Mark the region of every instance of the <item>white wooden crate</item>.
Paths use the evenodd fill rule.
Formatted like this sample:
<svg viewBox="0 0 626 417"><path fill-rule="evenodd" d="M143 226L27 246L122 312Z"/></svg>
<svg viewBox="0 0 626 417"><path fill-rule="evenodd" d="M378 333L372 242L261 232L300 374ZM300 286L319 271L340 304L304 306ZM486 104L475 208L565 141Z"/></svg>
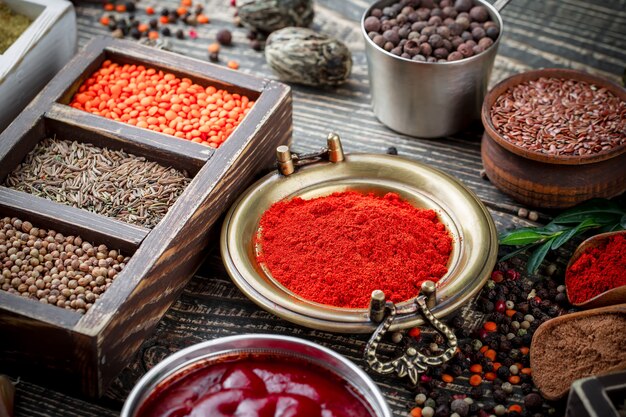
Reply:
<svg viewBox="0 0 626 417"><path fill-rule="evenodd" d="M9 48L0 57L0 133L4 130L31 100L68 61L76 52L77 37L76 20L74 9L71 3L65 0L2 0L15 12L28 16L33 22Z"/></svg>

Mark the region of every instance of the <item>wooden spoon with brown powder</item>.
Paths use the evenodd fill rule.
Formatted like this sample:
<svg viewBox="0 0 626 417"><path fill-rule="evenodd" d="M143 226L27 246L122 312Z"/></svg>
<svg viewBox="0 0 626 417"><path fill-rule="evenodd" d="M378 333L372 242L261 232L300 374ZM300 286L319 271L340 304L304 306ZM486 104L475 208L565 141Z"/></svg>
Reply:
<svg viewBox="0 0 626 417"><path fill-rule="evenodd" d="M530 350L530 361L534 383L546 399L555 400L567 394L571 385L575 380L589 376L600 375L620 370L626 369L626 304L619 305L569 314L555 318L544 323L538 328L533 337Z"/></svg>

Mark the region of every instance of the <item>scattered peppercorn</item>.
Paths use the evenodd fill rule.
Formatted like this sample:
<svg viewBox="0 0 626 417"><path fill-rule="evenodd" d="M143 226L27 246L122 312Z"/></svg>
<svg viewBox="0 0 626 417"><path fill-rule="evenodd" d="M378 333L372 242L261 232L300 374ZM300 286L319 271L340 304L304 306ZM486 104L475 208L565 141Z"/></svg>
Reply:
<svg viewBox="0 0 626 417"><path fill-rule="evenodd" d="M219 31L218 31L216 35L216 39L219 44L226 46L230 46L232 43L232 33L227 29L223 29Z"/></svg>

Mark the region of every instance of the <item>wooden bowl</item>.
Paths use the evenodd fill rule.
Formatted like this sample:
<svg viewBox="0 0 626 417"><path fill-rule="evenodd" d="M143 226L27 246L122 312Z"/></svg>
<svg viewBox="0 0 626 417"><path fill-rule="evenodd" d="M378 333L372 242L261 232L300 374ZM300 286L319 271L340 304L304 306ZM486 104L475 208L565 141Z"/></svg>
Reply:
<svg viewBox="0 0 626 417"><path fill-rule="evenodd" d="M560 69L542 69L515 75L506 79L495 86L487 95L483 103L481 117L485 130L482 141L481 151L484 168L491 182L502 191L523 204L543 208L567 208L594 197L611 198L626 191L626 145L619 146L608 151L595 154L579 156L565 155L549 155L525 149L506 140L496 130L491 120L490 111L497 98L513 86L542 77L552 77L572 79L585 82L606 88L622 100L626 101L626 90L611 81L579 71Z"/></svg>
<svg viewBox="0 0 626 417"><path fill-rule="evenodd" d="M585 309L595 308L626 303L626 285L613 288L595 296L582 303L572 303L574 306ZM626 230L604 233L591 237L580 244L572 256L567 266L567 272L571 267L580 257L586 250L606 244L609 238L621 234L626 236ZM569 291L567 294L569 300Z"/></svg>

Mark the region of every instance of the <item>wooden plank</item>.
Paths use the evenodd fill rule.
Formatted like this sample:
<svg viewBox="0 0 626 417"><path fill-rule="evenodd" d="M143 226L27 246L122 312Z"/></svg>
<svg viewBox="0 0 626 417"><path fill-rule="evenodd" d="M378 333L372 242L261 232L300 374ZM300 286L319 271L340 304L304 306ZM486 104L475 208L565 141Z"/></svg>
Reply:
<svg viewBox="0 0 626 417"><path fill-rule="evenodd" d="M271 83L260 97L255 107L264 117L250 119L253 123L242 123L239 131L234 133L222 146L209 163L205 165L162 221L145 240L135 255L141 262L130 262L125 270L128 279L116 282L116 291L94 305L89 315L85 315L76 326L77 331L87 334L101 328L98 338L100 356L108 358L106 367L99 367L101 388L117 374L151 331L206 255L203 249L217 241L213 236L215 231L208 227L216 222L238 195L231 190L238 190L249 183L259 169L270 164L274 157L276 144L287 144L291 137L291 97L288 89L276 83ZM253 117L254 109L246 117Z"/></svg>
<svg viewBox="0 0 626 417"><path fill-rule="evenodd" d="M38 227L57 230L66 235L74 235L78 234L85 240L117 248L126 253L133 253L150 231L142 227L125 223L121 221L73 207L57 203L47 199L11 189L0 185L0 214L19 217L24 220L30 221Z"/></svg>
<svg viewBox="0 0 626 417"><path fill-rule="evenodd" d="M60 416L103 417L115 417L119 416L119 411L105 404L95 404L70 396L59 391L59 384L51 385L55 388L44 388L21 379L12 382L16 383L16 391L15 414L17 416L39 417Z"/></svg>
<svg viewBox="0 0 626 417"><path fill-rule="evenodd" d="M185 170L193 176L199 171L206 161L210 159L214 152L212 148L186 140L181 139L146 129L139 128L125 123L112 120L67 106L56 103L44 114L49 136L56 135L59 139L75 140L90 143L100 147L108 147L114 149L121 149L138 156L142 156L166 166L171 166L179 170Z"/></svg>

